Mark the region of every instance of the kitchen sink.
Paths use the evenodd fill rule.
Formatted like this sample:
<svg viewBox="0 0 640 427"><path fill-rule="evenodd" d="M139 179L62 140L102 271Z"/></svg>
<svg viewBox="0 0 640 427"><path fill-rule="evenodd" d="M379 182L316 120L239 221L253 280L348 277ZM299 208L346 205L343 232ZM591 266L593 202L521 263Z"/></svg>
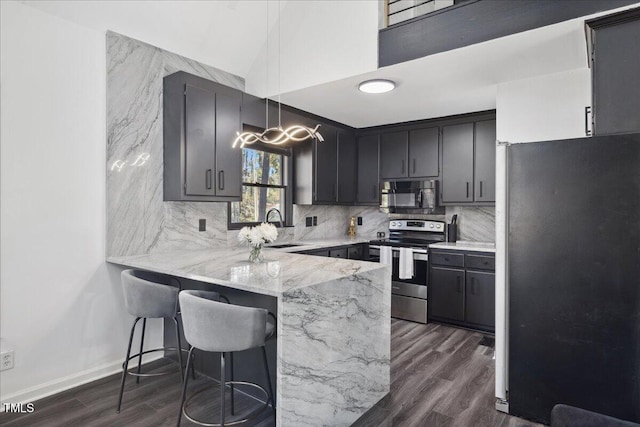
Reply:
<svg viewBox="0 0 640 427"><path fill-rule="evenodd" d="M285 244L282 244L266 246L266 248L287 248L301 246L300 244L294 244L289 243Z"/></svg>

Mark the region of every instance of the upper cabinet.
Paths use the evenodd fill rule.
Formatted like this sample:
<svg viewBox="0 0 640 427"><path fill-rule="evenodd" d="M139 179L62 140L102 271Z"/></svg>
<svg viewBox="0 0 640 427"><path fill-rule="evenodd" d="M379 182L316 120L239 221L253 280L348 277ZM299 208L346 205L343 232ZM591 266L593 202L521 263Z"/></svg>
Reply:
<svg viewBox="0 0 640 427"><path fill-rule="evenodd" d="M317 204L355 204L356 191L357 151L355 133L321 122L322 126L319 130L325 141L308 140L297 144L294 148L295 176L295 203L304 205ZM298 122L310 126L314 126L318 123L300 116Z"/></svg>
<svg viewBox="0 0 640 427"><path fill-rule="evenodd" d="M447 126L442 127L443 138L442 195L441 200L443 204L491 203L495 202L495 148L496 140L495 119Z"/></svg>
<svg viewBox="0 0 640 427"><path fill-rule="evenodd" d="M178 72L164 78L164 201L228 201L239 200L241 196L241 153L239 149L231 147L237 132L241 130L241 114L242 92L225 86L184 72Z"/></svg>
<svg viewBox="0 0 640 427"><path fill-rule="evenodd" d="M380 201L379 172L379 135L375 134L374 135L360 136L357 140L357 182L356 203L364 205L379 205Z"/></svg>
<svg viewBox="0 0 640 427"><path fill-rule="evenodd" d="M437 126L431 128L385 133L380 136L380 179L392 179L437 177L439 173L439 130Z"/></svg>
<svg viewBox="0 0 640 427"><path fill-rule="evenodd" d="M604 17L588 22L592 30L592 85L594 134L601 135L640 132L640 54L640 9L635 9Z"/></svg>

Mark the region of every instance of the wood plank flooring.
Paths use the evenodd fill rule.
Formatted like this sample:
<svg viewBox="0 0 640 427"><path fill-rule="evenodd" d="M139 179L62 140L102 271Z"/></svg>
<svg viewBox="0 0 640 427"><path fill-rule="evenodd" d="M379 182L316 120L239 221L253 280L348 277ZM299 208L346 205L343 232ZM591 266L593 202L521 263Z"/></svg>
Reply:
<svg viewBox="0 0 640 427"><path fill-rule="evenodd" d="M484 334L436 324L424 325L392 319L391 368L391 392L355 423L354 427L395 426L399 427L466 426L481 427L485 426L518 427L539 425L498 412L494 408L494 364L492 348L479 345ZM128 377L121 414L115 412L120 381L120 375L114 375L35 402L35 412L31 414L0 414L0 425L9 427L26 426L34 427L91 426L171 426L176 424L181 383L177 368L174 375L144 378L137 385L134 377ZM193 392L205 387L211 388L194 399L191 407L195 417L217 422L217 382L199 374L195 381L190 381L189 390ZM255 400L236 394L236 409L240 411L256 405ZM253 425L259 427L274 426L272 411L266 411ZM167 368L168 361L158 361L147 365L147 369L163 370ZM183 417L181 425L187 427L195 425Z"/></svg>

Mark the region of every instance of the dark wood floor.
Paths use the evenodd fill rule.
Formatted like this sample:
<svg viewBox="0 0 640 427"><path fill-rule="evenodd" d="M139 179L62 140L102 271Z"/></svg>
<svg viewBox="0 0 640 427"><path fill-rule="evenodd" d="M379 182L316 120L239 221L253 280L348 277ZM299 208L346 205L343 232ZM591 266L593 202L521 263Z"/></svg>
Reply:
<svg viewBox="0 0 640 427"><path fill-rule="evenodd" d="M536 426L538 425L495 411L493 348L479 345L484 334L435 324L424 325L393 319L392 323L391 370L392 392L353 425L358 427L389 426L480 426ZM36 402L34 414L0 414L0 424L7 427L22 426L42 427L74 426L175 426L181 389L177 369L175 374L162 377L143 378L138 385L132 376L127 380L122 413L116 414L115 410L120 379L119 375L114 375ZM199 374L197 380L190 382L190 391L196 391L204 387L211 387L210 391L202 393L191 404L195 417L217 422L217 383ZM261 427L273 426L274 422L271 412L265 412L254 425ZM253 399L237 396L236 402L239 411L255 405ZM153 370L166 369L168 362L158 361L150 365ZM183 417L182 426L195 426Z"/></svg>

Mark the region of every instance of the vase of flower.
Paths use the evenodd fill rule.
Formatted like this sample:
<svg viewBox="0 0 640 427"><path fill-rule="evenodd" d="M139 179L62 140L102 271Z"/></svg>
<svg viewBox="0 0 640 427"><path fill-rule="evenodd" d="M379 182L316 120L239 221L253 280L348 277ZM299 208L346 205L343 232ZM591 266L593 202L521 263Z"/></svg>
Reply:
<svg viewBox="0 0 640 427"><path fill-rule="evenodd" d="M241 243L249 245L251 249L249 257L249 261L255 263L261 263L264 259L262 251L264 244L274 242L277 238L278 234L275 226L267 223L263 223L252 227L244 227L239 231L238 239Z"/></svg>

